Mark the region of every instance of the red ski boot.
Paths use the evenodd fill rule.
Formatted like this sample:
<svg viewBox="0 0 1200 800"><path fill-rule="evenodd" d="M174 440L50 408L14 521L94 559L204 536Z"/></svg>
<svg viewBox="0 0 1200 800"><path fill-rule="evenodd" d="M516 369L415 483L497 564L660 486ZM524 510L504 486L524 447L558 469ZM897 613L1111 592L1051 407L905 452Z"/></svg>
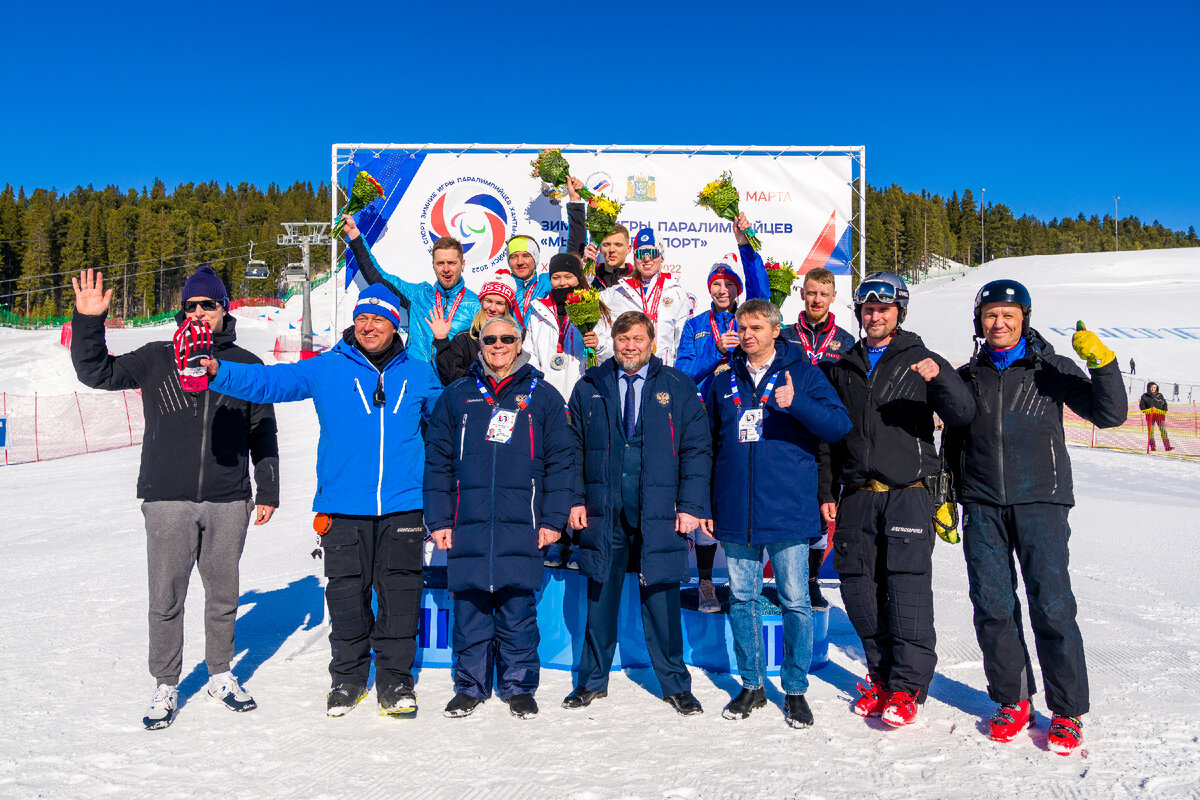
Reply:
<svg viewBox="0 0 1200 800"><path fill-rule="evenodd" d="M852 709L855 714L862 717L876 717L881 715L889 699L890 695L885 685L876 681L868 674L865 678L866 683L858 683L857 688L862 696L853 704Z"/></svg>
<svg viewBox="0 0 1200 800"><path fill-rule="evenodd" d="M1010 742L1019 732L1032 725L1033 716L1031 702L1027 699L1015 704L1002 704L992 716L989 722L990 737L993 741L1002 742Z"/></svg>
<svg viewBox="0 0 1200 800"><path fill-rule="evenodd" d="M918 712L918 705L913 697L904 691L896 691L891 694L882 714L882 718L884 722L895 727L901 727L909 725L914 722Z"/></svg>
<svg viewBox="0 0 1200 800"><path fill-rule="evenodd" d="M1065 756L1070 755L1079 748L1083 741L1081 720L1077 717L1054 716L1051 722L1047 743L1048 749L1052 752Z"/></svg>

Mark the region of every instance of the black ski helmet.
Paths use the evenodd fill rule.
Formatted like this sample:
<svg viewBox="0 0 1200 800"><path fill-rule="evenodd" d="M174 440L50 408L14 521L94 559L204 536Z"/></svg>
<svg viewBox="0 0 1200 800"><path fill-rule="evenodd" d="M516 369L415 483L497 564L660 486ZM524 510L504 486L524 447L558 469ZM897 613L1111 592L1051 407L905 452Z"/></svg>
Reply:
<svg viewBox="0 0 1200 800"><path fill-rule="evenodd" d="M1028 290L1019 282L1008 279L1000 279L985 284L976 295L974 303L974 319L975 333L978 338L984 338L981 312L982 306L989 303L1002 302L1014 303L1020 306L1023 312L1022 331L1023 338L1028 334L1030 324L1031 308L1031 299Z"/></svg>
<svg viewBox="0 0 1200 800"><path fill-rule="evenodd" d="M890 272L876 272L864 277L854 291L853 301L855 317L861 325L861 309L866 302L878 302L898 305L899 311L897 326L905 320L910 291L902 278Z"/></svg>

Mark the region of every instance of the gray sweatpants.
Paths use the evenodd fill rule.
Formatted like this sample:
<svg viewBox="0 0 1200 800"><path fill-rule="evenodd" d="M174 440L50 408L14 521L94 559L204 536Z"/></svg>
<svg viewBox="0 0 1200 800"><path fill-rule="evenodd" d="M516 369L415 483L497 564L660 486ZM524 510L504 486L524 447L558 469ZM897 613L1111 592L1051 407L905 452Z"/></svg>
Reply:
<svg viewBox="0 0 1200 800"><path fill-rule="evenodd" d="M239 599L239 564L254 503L250 499L232 502L146 501L141 504L146 523L149 587L149 670L159 683L177 685L181 676L184 629L184 606L192 569L197 563L205 591L205 658L210 676L229 671L234 652L234 630Z"/></svg>

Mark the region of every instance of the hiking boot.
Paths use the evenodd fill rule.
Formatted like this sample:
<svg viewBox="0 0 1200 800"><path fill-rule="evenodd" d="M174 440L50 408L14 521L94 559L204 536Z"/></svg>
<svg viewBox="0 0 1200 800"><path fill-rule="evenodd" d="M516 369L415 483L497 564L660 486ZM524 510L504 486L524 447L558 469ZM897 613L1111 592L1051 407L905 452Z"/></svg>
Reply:
<svg viewBox="0 0 1200 800"><path fill-rule="evenodd" d="M168 727L174 720L178 706L178 693L176 685L159 684L156 688L152 701L142 720L144 727L148 730L156 730Z"/></svg>
<svg viewBox="0 0 1200 800"><path fill-rule="evenodd" d="M884 684L876 681L868 674L865 678L866 683L858 683L857 688L862 696L853 704L852 709L855 714L862 717L875 717L881 715L888 701L890 694Z"/></svg>
<svg viewBox="0 0 1200 800"><path fill-rule="evenodd" d="M748 718L753 710L763 707L767 704L764 687L759 687L754 689L742 688L738 695L729 702L722 711L722 716L727 719L735 720Z"/></svg>
<svg viewBox="0 0 1200 800"><path fill-rule="evenodd" d="M327 696L327 717L341 717L350 712L367 694L367 688L363 685L344 683L333 687Z"/></svg>
<svg viewBox="0 0 1200 800"><path fill-rule="evenodd" d="M512 715L522 719L529 719L535 717L538 713L538 706L532 694L520 694L509 698L506 702Z"/></svg>
<svg viewBox="0 0 1200 800"><path fill-rule="evenodd" d="M444 710L444 716L451 718L460 718L468 716L474 712L484 701L481 699L462 693L456 693Z"/></svg>
<svg viewBox="0 0 1200 800"><path fill-rule="evenodd" d="M706 613L719 613L722 608L715 591L715 587L711 579L701 579L699 583L699 611Z"/></svg>
<svg viewBox="0 0 1200 800"><path fill-rule="evenodd" d="M380 714L386 716L403 716L414 715L417 711L417 703L414 690L409 686L402 683L393 686L389 686L377 691L377 697L380 708Z"/></svg>
<svg viewBox="0 0 1200 800"><path fill-rule="evenodd" d="M220 701L228 708L236 712L246 712L256 709L257 705L253 698L239 684L231 672L228 671L211 677L208 685L207 692L209 696Z"/></svg>
<svg viewBox="0 0 1200 800"><path fill-rule="evenodd" d="M1047 742L1048 749L1057 754L1065 756L1072 754L1082 743L1082 721L1077 717L1056 716L1052 717Z"/></svg>
<svg viewBox="0 0 1200 800"><path fill-rule="evenodd" d="M1032 725L1033 716L1031 702L1027 699L1015 704L1001 704L989 721L989 736L993 741L1002 742L1010 742L1019 732Z"/></svg>
<svg viewBox="0 0 1200 800"><path fill-rule="evenodd" d="M804 728L812 726L814 722L813 714L804 695L786 695L784 708L785 714L785 720L791 728Z"/></svg>
<svg viewBox="0 0 1200 800"><path fill-rule="evenodd" d="M901 727L909 725L914 722L918 712L918 705L912 695L902 691L895 691L890 694L888 701L881 715L884 722L895 727Z"/></svg>

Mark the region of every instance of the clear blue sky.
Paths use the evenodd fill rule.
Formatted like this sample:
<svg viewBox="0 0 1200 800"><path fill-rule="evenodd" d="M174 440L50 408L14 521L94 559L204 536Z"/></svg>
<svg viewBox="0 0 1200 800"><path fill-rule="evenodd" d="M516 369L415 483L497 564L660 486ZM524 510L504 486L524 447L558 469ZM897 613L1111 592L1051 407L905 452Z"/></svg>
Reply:
<svg viewBox="0 0 1200 800"><path fill-rule="evenodd" d="M1200 224L1200 45L1200 3L830 3L482 3L466 0L429 3L65 3L23 5L0 30L9 99L0 128L0 183L67 190L81 183L141 188L159 175L170 188L183 181L278 183L329 180L329 144L346 141L866 145L868 182L936 192L986 187L986 199L1041 218L1112 213L1112 195L1121 195L1120 212L1181 229Z"/></svg>

